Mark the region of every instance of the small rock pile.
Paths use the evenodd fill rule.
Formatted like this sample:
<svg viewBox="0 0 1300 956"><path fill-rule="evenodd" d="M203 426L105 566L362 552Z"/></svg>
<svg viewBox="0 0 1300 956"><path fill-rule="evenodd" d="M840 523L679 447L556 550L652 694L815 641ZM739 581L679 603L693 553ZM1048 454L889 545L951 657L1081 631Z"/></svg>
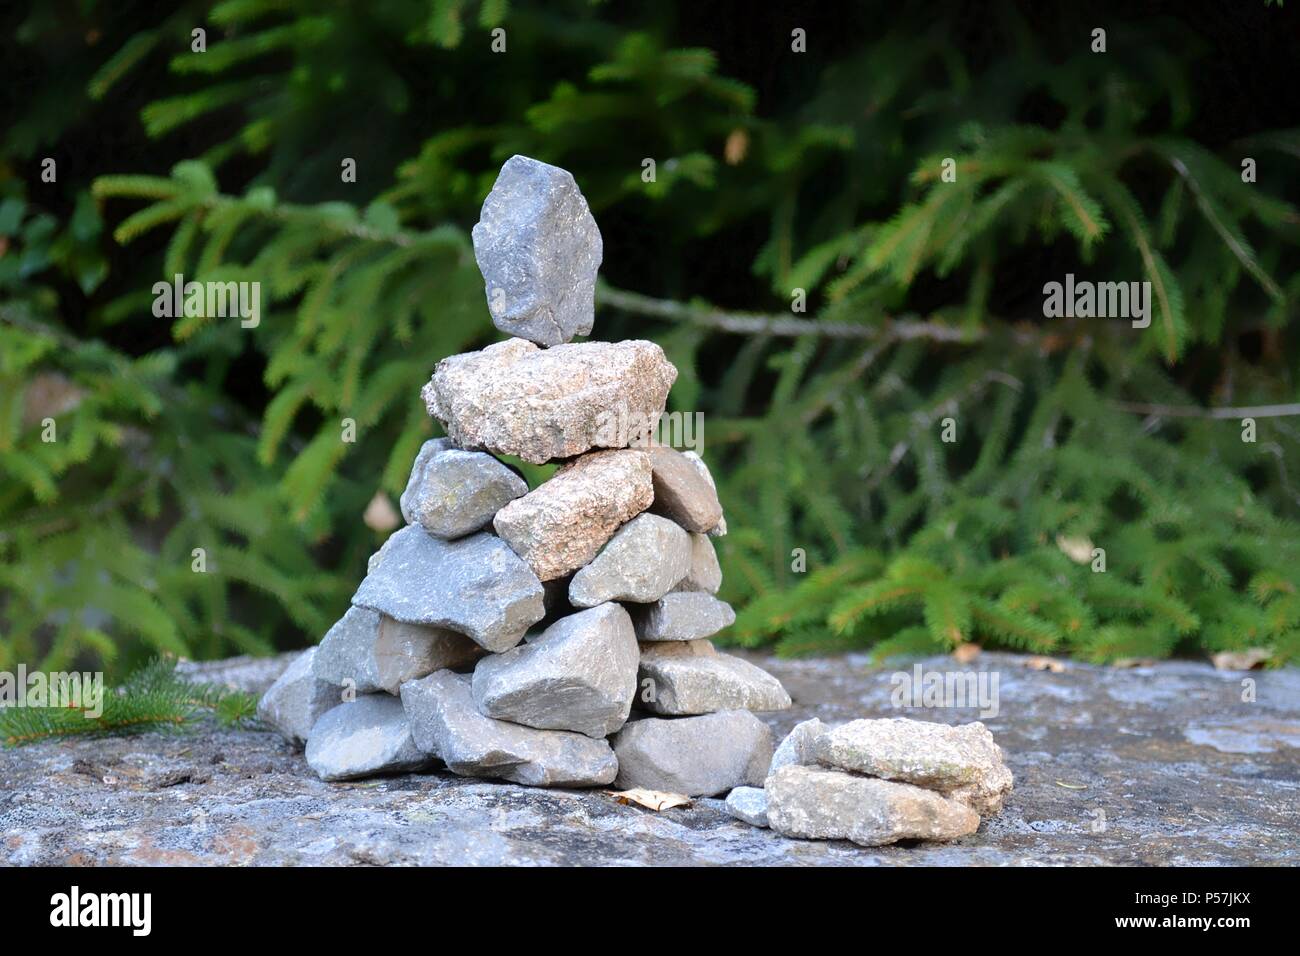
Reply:
<svg viewBox="0 0 1300 956"><path fill-rule="evenodd" d="M730 793L726 806L739 819L793 837L839 839L875 846L903 839L949 839L975 832L982 815L997 812L1013 781L989 732L979 723L956 727L902 719L858 720L831 729L815 719L798 725L774 753L771 730L752 712L786 709L792 701L777 679L745 660L718 652L709 639L734 621L732 608L716 597L722 576L711 539L727 530L713 480L700 456L654 443L654 431L678 372L652 342L570 343L593 326L595 278L603 254L600 233L573 178L564 170L517 155L505 163L472 234L494 324L512 338L439 362L421 397L448 437L423 444L399 504L406 523L374 555L345 615L268 690L258 710L263 719L305 750L308 765L325 781L444 766L456 774L544 787L613 786L694 797ZM533 490L499 455L560 467Z"/></svg>
<svg viewBox="0 0 1300 956"><path fill-rule="evenodd" d="M602 258L602 237L572 176L561 169L517 155L505 163L472 234L494 324L513 338L439 362L421 397L448 437L423 444L399 504L406 523L374 554L348 611L263 697L261 717L306 750L307 763L322 779L334 781L443 765L454 773L537 786L645 788L699 797L765 781L774 747L770 730L751 712L789 708L791 699L777 680L749 662L717 651L709 639L735 620L731 607L716 597L722 576L711 539L726 530L713 480L699 456L654 443L654 431L677 373L658 345L647 341L570 343L593 326L595 278ZM551 478L531 490L520 474L497 456L561 465Z"/></svg>
<svg viewBox="0 0 1300 956"><path fill-rule="evenodd" d="M1000 811L1004 797L1012 790L1013 778L989 730L980 722L954 726L903 718L859 719L831 728L815 718L796 725L774 754L764 788L738 787L729 792L725 806L734 816L754 826L766 826L788 837L848 840L868 847L912 839L949 840L975 833L983 817Z"/></svg>

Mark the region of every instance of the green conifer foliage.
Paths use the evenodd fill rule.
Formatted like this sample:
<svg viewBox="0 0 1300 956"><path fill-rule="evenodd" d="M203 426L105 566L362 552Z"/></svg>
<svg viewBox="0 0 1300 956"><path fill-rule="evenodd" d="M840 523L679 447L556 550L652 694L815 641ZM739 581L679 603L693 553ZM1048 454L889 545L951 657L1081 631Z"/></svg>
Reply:
<svg viewBox="0 0 1300 956"><path fill-rule="evenodd" d="M383 533L360 520L376 492L395 502L420 443L437 432L416 396L438 359L494 339L467 233L502 160L521 152L572 169L608 237L596 336L653 338L681 371L669 408L705 414L704 455L718 479L731 533L718 541L728 599L741 608L733 639L793 654L864 648L880 653L945 649L967 641L1100 661L1267 646L1278 664L1300 653L1300 429L1295 402L1299 131L1287 127L1203 144L1205 94L1196 77L1215 52L1183 22L1111 17L1106 55L1091 53L1086 10L1046 19L1006 3L973 23L958 4L923 10L869 3L841 29L810 33L817 55L789 53L789 27L756 13L774 52L752 73L712 49L683 6L631 12L586 3L382 2L359 5L229 0L190 3L130 26L98 2L63 20L31 4L8 62L52 77L8 127L0 175L0 667L98 662L124 670L159 654L264 653L314 642L339 614ZM1045 316L1043 282L1078 279L1151 283L1149 328L1124 319ZM185 280L261 284L261 322L154 312L154 283ZM1262 37L1295 22L1278 6L1258 4L1238 12ZM761 98L753 77L767 70L781 93ZM57 183L40 182L42 158L60 161ZM191 30L207 30L206 52L191 48ZM1243 156L1265 170L1248 182Z"/></svg>

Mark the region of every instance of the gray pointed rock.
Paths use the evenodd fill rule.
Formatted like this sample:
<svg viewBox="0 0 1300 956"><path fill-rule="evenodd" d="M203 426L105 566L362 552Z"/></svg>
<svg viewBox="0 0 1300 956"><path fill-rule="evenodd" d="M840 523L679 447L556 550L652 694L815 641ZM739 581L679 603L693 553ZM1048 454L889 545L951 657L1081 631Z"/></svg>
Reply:
<svg viewBox="0 0 1300 956"><path fill-rule="evenodd" d="M500 652L516 645L530 626L544 617L543 588L537 577L506 543L489 533L479 533L450 542L433 536L418 526L406 526L392 535L370 562L370 570L351 600L354 605L379 611L399 621L453 630L466 635L489 651Z"/></svg>
<svg viewBox="0 0 1300 956"><path fill-rule="evenodd" d="M767 806L767 795L763 788L743 786L734 788L728 795L725 802L725 808L733 816L752 826L764 828L768 827Z"/></svg>
<svg viewBox="0 0 1300 956"><path fill-rule="evenodd" d="M689 462L716 493L716 483L707 465L695 451L684 451L682 456ZM727 530L725 515L720 517L716 525L706 533L713 537L726 536Z"/></svg>
<svg viewBox="0 0 1300 956"><path fill-rule="evenodd" d="M401 686L402 703L410 719L415 740L424 751L439 756L454 773L464 776L497 778L532 786L579 787L605 785L614 780L618 763L608 743L575 732L535 729L483 716L474 704L470 679L449 671L442 671Z"/></svg>
<svg viewBox="0 0 1300 956"><path fill-rule="evenodd" d="M638 648L629 615L619 604L607 603L567 616L509 651L482 659L474 671L472 686L474 701L482 715L535 728L574 731L599 739L619 729L626 722L637 687Z"/></svg>
<svg viewBox="0 0 1300 956"><path fill-rule="evenodd" d="M816 737L814 748L818 763L877 777L906 782L944 793L987 814L999 810L1004 796L1011 791L1014 778L1004 762L1002 752L982 721L958 726L902 718L858 719L830 729Z"/></svg>
<svg viewBox="0 0 1300 956"><path fill-rule="evenodd" d="M715 595L722 583L722 571L712 542L707 534L691 533L691 560L689 572L674 586L673 591L707 592Z"/></svg>
<svg viewBox="0 0 1300 956"><path fill-rule="evenodd" d="M355 701L339 704L317 720L309 736L306 751L307 764L324 780L330 781L362 778L374 774L419 770L431 765L432 759L415 745L408 720L399 699L385 694L359 696Z"/></svg>
<svg viewBox="0 0 1300 956"><path fill-rule="evenodd" d="M767 810L769 828L785 836L810 839L847 839L864 846L880 846L907 839L949 840L975 833L981 818L969 807L917 786L821 768L790 765L779 769L766 780Z"/></svg>
<svg viewBox="0 0 1300 956"><path fill-rule="evenodd" d="M657 344L641 340L577 343L542 350L532 343L516 338L441 360L421 393L430 414L442 422L455 447L517 456L535 464L570 458L596 448L624 448L645 442L654 430L677 372Z"/></svg>
<svg viewBox="0 0 1300 956"><path fill-rule="evenodd" d="M735 614L731 606L706 592L698 591L670 593L655 602L633 609L633 618L639 641L689 641L711 637L735 622Z"/></svg>
<svg viewBox="0 0 1300 956"><path fill-rule="evenodd" d="M817 764L815 744L817 737L828 728L816 717L797 724L778 746L773 756L770 773L784 766L793 765L803 766Z"/></svg>
<svg viewBox="0 0 1300 956"><path fill-rule="evenodd" d="M656 515L642 513L620 528L592 560L575 574L569 587L569 601L577 607L592 607L607 601L653 602L664 596L687 575L691 568L692 546L689 535L672 521Z"/></svg>
<svg viewBox="0 0 1300 956"><path fill-rule="evenodd" d="M313 663L319 648L312 647L296 657L265 693L258 704L257 714L260 719L274 728L291 743L300 746L304 744L314 723L326 712L341 702L339 689L317 678L313 672Z"/></svg>
<svg viewBox="0 0 1300 956"><path fill-rule="evenodd" d="M709 796L743 785L759 786L765 778L772 753L772 733L763 722L747 710L736 710L702 716L676 719L647 718L631 721L611 739L620 769L614 785L620 789L640 787L692 796Z"/></svg>
<svg viewBox="0 0 1300 956"><path fill-rule="evenodd" d="M487 652L463 634L445 629L401 622L370 609L353 606L327 633L319 646L314 664L315 676L331 685L348 686L361 695L378 691L396 694L401 683L445 668L458 669L470 666Z"/></svg>
<svg viewBox="0 0 1300 956"><path fill-rule="evenodd" d="M482 207L480 220L471 231L475 255L484 278L489 309L497 329L551 347L590 333L594 318L594 287L603 252L601 234L572 175L563 169L517 154L506 161Z"/></svg>
<svg viewBox="0 0 1300 956"><path fill-rule="evenodd" d="M407 524L417 524L433 535L447 539L455 539L487 527L498 510L506 504L528 492L527 483L510 468L489 454L454 448L447 439L434 439L424 443L413 466L406 488L400 498L401 513Z"/></svg>
<svg viewBox="0 0 1300 956"><path fill-rule="evenodd" d="M643 708L656 713L670 715L695 715L735 709L762 711L782 710L791 706L791 698L777 679L760 668L740 658L716 652L708 641L643 644L638 680L644 689L640 698Z"/></svg>
<svg viewBox="0 0 1300 956"><path fill-rule="evenodd" d="M551 478L499 511L493 521L496 532L531 568L542 581L556 579L588 564L622 524L646 509L653 497L648 457L638 450L620 450L588 453L559 469Z"/></svg>

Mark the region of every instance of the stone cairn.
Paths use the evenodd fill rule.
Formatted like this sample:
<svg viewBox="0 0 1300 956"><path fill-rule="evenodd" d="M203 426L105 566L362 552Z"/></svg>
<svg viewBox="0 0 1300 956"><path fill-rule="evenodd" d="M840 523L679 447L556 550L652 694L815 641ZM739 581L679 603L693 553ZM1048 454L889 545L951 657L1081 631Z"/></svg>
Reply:
<svg viewBox="0 0 1300 956"><path fill-rule="evenodd" d="M978 750L982 765L954 782L949 754L929 777L909 760L864 761L849 727L894 721L857 721L826 734L818 721L802 723L776 754L788 765L774 770L772 731L752 712L788 709L792 700L776 678L741 658L718 652L709 639L734 621L734 610L716 597L722 576L711 539L727 531L713 480L702 458L655 443L655 431L677 372L658 345L647 341L570 343L591 331L602 238L585 200L568 171L517 155L505 163L472 234L493 323L511 339L440 361L421 397L448 437L423 444L399 504L406 523L374 555L345 615L267 691L258 713L306 753L307 764L327 782L444 766L455 774L534 786L638 788L696 797L734 791L728 806L739 818L797 836L838 836L865 842L962 835L979 825L974 805L991 806L981 772L998 749L986 731L953 741L950 749ZM561 466L534 490L497 455ZM811 808L855 802L868 828L830 824Z"/></svg>

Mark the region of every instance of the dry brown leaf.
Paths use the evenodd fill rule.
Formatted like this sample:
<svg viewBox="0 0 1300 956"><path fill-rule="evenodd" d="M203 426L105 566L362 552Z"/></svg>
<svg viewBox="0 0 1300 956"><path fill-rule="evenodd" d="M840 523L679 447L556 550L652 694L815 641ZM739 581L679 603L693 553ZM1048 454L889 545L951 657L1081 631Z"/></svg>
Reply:
<svg viewBox="0 0 1300 956"><path fill-rule="evenodd" d="M728 165L736 166L743 161L748 151L749 137L745 130L738 128L731 131L726 140L724 148L724 158Z"/></svg>
<svg viewBox="0 0 1300 956"><path fill-rule="evenodd" d="M1127 669L1152 666L1157 662L1152 658L1121 658L1112 662L1111 666L1118 669Z"/></svg>
<svg viewBox="0 0 1300 956"><path fill-rule="evenodd" d="M1252 648L1242 651L1222 652L1212 655L1211 659L1215 668L1219 670L1237 671L1252 670L1260 667L1270 659L1272 652L1263 648Z"/></svg>
<svg viewBox="0 0 1300 956"><path fill-rule="evenodd" d="M1092 541L1085 537L1066 537L1059 534L1055 540L1059 550L1074 562L1081 564L1088 564L1092 559L1093 545Z"/></svg>
<svg viewBox="0 0 1300 956"><path fill-rule="evenodd" d="M641 788L635 788L623 791L604 791L607 795L611 796L623 805L636 804L657 812L680 806L690 806L693 802L690 797L682 794L658 791Z"/></svg>
<svg viewBox="0 0 1300 956"><path fill-rule="evenodd" d="M367 506L363 516L363 522L374 531L383 532L390 531L396 528L402 522L387 495L381 491L377 491Z"/></svg>
<svg viewBox="0 0 1300 956"><path fill-rule="evenodd" d="M978 644L971 642L967 642L958 645L952 652L952 657L956 662L964 664L971 662L981 653L982 648Z"/></svg>
<svg viewBox="0 0 1300 956"><path fill-rule="evenodd" d="M1034 655L1026 658L1023 663L1025 667L1038 671L1048 671L1054 673L1061 673L1066 669L1064 664L1060 661L1049 657Z"/></svg>

